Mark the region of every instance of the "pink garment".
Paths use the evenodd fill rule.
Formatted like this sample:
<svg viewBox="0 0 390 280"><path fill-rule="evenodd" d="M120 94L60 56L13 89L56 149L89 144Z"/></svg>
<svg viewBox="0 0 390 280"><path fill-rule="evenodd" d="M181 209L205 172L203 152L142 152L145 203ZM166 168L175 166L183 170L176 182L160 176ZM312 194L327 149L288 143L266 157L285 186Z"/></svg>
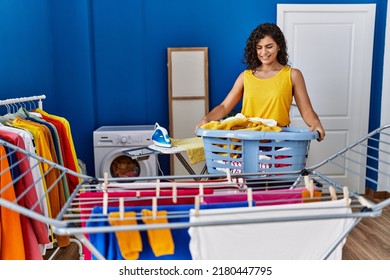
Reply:
<svg viewBox="0 0 390 280"><path fill-rule="evenodd" d="M119 207L119 198L123 197L124 198L132 198L134 199L124 201L124 206L148 206L152 205L152 198L156 196L156 190L143 190L138 191L131 190L133 191L108 191L108 197L109 201L108 206ZM82 227L86 227L86 221L88 220L93 207L98 206L103 206L103 192L86 192L80 194L79 199L81 200L79 205L81 209ZM193 189L181 189L177 190L177 205L190 204L194 204L195 196L199 194L199 188L195 188ZM172 190L160 190L160 197L166 196L170 198L158 198L157 205L171 205L175 204L172 199ZM84 246L84 260L91 260L91 252ZM210 188L205 188L203 192L206 196L211 194L215 191ZM113 201L109 200L113 198L118 198ZM145 199L145 197L150 198L151 199ZM88 234L84 235L88 238ZM139 200L136 199L138 195Z"/></svg>
<svg viewBox="0 0 390 280"><path fill-rule="evenodd" d="M302 190L305 188L297 188L295 189L269 190L255 191L252 192L253 202L255 200L256 206L269 205L291 204L298 203L302 203ZM221 203L238 202L242 202L247 201L248 198L246 193L237 193L221 192L221 193L210 195L212 196L204 196L204 204Z"/></svg>

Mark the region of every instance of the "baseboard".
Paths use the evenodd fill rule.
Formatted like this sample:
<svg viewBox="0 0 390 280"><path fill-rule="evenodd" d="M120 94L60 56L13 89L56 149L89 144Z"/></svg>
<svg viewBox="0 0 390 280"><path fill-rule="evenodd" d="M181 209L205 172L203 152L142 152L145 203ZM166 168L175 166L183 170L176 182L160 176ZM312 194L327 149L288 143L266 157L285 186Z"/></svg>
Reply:
<svg viewBox="0 0 390 280"><path fill-rule="evenodd" d="M377 199L383 199L390 198L390 192L386 191L375 191L369 188L366 188L365 193L368 196Z"/></svg>

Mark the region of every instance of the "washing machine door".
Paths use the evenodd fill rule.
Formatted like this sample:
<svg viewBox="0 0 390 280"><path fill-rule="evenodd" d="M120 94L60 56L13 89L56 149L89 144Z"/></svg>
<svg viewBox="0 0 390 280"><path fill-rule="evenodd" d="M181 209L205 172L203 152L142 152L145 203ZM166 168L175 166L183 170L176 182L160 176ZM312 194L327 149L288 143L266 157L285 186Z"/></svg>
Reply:
<svg viewBox="0 0 390 280"><path fill-rule="evenodd" d="M115 150L108 154L102 162L101 167L100 174L108 173L108 177L113 178L123 178L140 177L144 177L153 176L153 171L150 160L149 156L135 158L135 159L128 155L123 153L124 150L128 150L128 148L119 148Z"/></svg>

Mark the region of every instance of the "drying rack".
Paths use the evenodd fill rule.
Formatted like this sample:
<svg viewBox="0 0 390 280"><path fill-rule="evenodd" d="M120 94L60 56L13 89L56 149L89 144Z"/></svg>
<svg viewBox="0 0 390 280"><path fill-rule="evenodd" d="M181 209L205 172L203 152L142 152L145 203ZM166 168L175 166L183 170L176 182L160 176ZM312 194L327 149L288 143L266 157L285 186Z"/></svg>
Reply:
<svg viewBox="0 0 390 280"><path fill-rule="evenodd" d="M6 147L9 153L21 153L27 158L33 157L40 163L44 163L57 170L60 177L70 174L81 179L79 184L66 202L64 206L56 217L48 217L22 206L17 202L23 197L18 197L13 201L4 200L0 195L0 206L10 209L28 217L42 222L48 225L55 234L72 236L88 249L98 259L106 259L87 238L88 234L128 231L140 231L168 228L173 229L193 227L204 227L217 225L224 226L240 224L279 223L297 221L304 221L336 219L348 219L349 224L327 250L323 252L321 259L327 259L332 252L343 242L353 228L364 218L371 218L380 216L383 209L390 205L390 198L377 203L369 201L359 194L352 191L347 187L336 182L320 172L321 168L328 165L336 166L345 172L353 172L347 167L353 164L362 166L368 173L355 174L369 184L373 184L380 189L389 185L390 179L390 148L390 125L385 125L371 132L322 162L303 170L286 172L278 180L277 172L264 173L260 179L257 173L229 174L206 174L187 176L164 176L129 178L96 178L86 175L77 173L29 152L0 139L0 145ZM180 198L176 190L183 189L197 189L198 193L194 197L194 211L167 214L174 216L188 216L196 214L203 199L215 194L206 194L203 190L211 188L216 191L228 189L240 195L246 195L248 208L252 205L252 190L268 190L305 188L309 185L309 190L312 195L313 188L322 192L321 200L333 200L342 199L346 201L345 207L352 209L344 214L330 214L325 210L312 214L288 216L280 215L272 218L265 218L259 217L245 220L233 218L222 220L212 220L200 222L182 222L161 224L85 227L81 225L87 221L82 214L83 209L91 210L91 204L97 203L103 207L103 213L107 206L115 203L123 213L124 203L128 201L144 199L138 195L128 198L110 198L109 194L122 191L132 191L139 192L152 190L155 194L151 200L153 214L158 208L158 199L168 199L174 201ZM103 194L93 199L83 198L85 193ZM354 154L360 154L365 160L356 163ZM52 186L47 186L47 194L38 198L37 204L50 192ZM107 215L100 215L98 219L107 220ZM170 195L164 195L164 190L170 190ZM254 211L262 207L251 207ZM307 200L314 199L311 195ZM1 170L2 174L8 170Z"/></svg>

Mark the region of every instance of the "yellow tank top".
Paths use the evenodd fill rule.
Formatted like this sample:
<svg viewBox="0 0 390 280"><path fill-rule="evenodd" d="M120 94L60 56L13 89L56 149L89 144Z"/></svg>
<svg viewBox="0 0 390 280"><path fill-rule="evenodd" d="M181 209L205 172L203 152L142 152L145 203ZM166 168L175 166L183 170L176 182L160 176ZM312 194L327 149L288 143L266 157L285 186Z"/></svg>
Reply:
<svg viewBox="0 0 390 280"><path fill-rule="evenodd" d="M290 118L289 114L293 96L292 92L291 71L291 67L285 66L274 76L267 79L261 79L254 76L251 70L244 70L244 85L243 104L241 113L248 117L258 117L266 119L272 119L277 121L278 126L286 126L290 124Z"/></svg>

